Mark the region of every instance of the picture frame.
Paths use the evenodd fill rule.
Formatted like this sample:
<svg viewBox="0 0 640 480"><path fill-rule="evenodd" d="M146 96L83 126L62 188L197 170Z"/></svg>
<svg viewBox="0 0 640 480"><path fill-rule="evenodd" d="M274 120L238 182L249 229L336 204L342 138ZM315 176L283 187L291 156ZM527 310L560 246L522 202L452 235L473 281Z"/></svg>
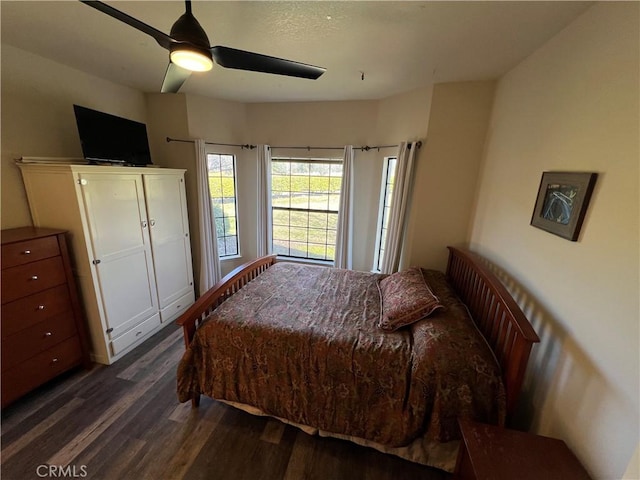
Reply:
<svg viewBox="0 0 640 480"><path fill-rule="evenodd" d="M543 172L530 224L536 227L571 241L578 241L580 232L597 178L597 173L591 172Z"/></svg>

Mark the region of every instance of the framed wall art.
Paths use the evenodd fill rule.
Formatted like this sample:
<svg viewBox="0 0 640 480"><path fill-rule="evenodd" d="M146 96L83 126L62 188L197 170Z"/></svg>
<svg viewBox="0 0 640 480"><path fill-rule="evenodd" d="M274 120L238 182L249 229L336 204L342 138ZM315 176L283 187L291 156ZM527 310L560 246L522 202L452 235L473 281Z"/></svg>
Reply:
<svg viewBox="0 0 640 480"><path fill-rule="evenodd" d="M530 224L541 229L572 241L577 241L580 231L597 178L597 173L585 172L543 172L538 194Z"/></svg>

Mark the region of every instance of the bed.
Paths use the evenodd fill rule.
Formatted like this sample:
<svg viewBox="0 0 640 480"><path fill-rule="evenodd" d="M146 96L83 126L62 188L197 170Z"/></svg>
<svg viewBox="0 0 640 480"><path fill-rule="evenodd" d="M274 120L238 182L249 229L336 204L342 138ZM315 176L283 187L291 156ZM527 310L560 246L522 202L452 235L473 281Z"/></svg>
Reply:
<svg viewBox="0 0 640 480"><path fill-rule="evenodd" d="M266 256L235 270L205 294L176 322L183 327L186 350L178 367L178 399L198 406L201 393L254 414L272 416L311 433L341 438L426 465L453 471L459 443L458 417L499 425L508 423L515 410L531 347L539 338L516 303L480 257L471 252L451 247L446 273L416 268L391 276L286 262L276 262L275 256ZM395 307L429 296L413 288L425 284L431 300L420 302L426 309L394 316L390 313Z"/></svg>

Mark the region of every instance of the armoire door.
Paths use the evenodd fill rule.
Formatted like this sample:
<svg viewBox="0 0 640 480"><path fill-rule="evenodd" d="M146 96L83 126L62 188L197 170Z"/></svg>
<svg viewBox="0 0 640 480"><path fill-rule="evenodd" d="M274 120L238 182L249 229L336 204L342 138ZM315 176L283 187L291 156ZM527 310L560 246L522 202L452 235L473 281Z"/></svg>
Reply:
<svg viewBox="0 0 640 480"><path fill-rule="evenodd" d="M185 192L183 175L153 174L143 174L146 201L154 259L155 275L161 312L161 317L163 321L171 315L164 315L163 310L170 306L175 308L183 305L170 305L186 295L193 295L193 276Z"/></svg>
<svg viewBox="0 0 640 480"><path fill-rule="evenodd" d="M148 222L145 204L142 176L136 174L82 173L77 175L82 192L86 217L90 233L96 272L109 338L113 339L149 318L158 313L158 307Z"/></svg>

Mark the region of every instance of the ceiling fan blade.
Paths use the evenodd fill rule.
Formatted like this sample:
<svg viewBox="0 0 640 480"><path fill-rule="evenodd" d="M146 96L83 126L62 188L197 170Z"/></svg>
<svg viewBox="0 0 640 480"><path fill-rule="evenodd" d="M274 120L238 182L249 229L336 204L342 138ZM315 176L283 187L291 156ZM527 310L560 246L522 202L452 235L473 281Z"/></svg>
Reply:
<svg viewBox="0 0 640 480"><path fill-rule="evenodd" d="M171 62L169 62L165 75L161 89L161 93L177 93L185 81L189 78L191 71L178 66Z"/></svg>
<svg viewBox="0 0 640 480"><path fill-rule="evenodd" d="M173 42L170 36L138 20L133 17L110 6L100 1L79 0L83 3L94 8L143 32L154 38L159 45L168 50Z"/></svg>
<svg viewBox="0 0 640 480"><path fill-rule="evenodd" d="M228 68L282 75L311 79L316 79L322 75L326 70L324 68L284 59L269 56L245 51L222 46L216 46L211 48L212 55L215 61L223 67Z"/></svg>

